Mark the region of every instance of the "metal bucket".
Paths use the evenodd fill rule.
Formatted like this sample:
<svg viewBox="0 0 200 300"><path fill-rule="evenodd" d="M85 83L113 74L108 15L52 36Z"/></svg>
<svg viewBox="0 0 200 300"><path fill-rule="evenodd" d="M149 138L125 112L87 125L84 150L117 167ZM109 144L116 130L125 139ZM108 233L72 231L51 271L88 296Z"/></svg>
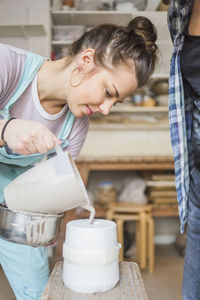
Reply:
<svg viewBox="0 0 200 300"><path fill-rule="evenodd" d="M55 214L57 215L49 214L44 214L25 212L18 212L9 210L4 204L0 204L0 237L7 240L11 242L33 246L47 246L55 242L59 227L61 219L64 214Z"/></svg>

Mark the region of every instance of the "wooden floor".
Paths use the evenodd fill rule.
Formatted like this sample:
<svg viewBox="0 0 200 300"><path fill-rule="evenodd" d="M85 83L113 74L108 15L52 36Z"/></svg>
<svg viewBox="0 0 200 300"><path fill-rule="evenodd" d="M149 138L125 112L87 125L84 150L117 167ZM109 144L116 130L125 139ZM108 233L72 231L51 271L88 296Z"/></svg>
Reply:
<svg viewBox="0 0 200 300"><path fill-rule="evenodd" d="M182 300L181 291L182 280L182 276L184 260L178 253L174 246L156 246L156 251L155 256L156 258L155 271L153 275L149 274L148 271L142 271L141 273L144 283L145 289L150 300Z"/></svg>

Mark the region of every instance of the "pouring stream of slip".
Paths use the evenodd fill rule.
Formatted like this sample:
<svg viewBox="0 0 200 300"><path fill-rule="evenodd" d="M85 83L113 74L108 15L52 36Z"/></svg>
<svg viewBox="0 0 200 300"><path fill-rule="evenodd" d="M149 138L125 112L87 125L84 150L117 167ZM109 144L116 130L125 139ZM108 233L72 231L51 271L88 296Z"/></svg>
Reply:
<svg viewBox="0 0 200 300"><path fill-rule="evenodd" d="M95 211L94 207L90 206L89 208L90 212L89 223L92 224L94 220L95 212Z"/></svg>

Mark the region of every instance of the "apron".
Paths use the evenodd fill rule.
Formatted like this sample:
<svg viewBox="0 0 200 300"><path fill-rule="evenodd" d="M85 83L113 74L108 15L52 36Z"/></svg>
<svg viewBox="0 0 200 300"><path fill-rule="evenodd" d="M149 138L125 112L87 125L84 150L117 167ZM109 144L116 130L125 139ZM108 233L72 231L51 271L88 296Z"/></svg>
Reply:
<svg viewBox="0 0 200 300"><path fill-rule="evenodd" d="M41 161L46 157L48 157L56 151L52 150L44 154L37 153L28 155L8 154L6 147L1 147L0 150L0 202L4 202L4 198L3 193L4 187L9 183L15 178L32 167L37 163ZM0 110L0 114L1 114L6 118L10 118L9 111L14 104L17 100L23 93L28 86L32 81L36 75L39 69L44 61L44 58L38 55L33 54L29 52L26 58L24 70L19 83L13 95L10 100L4 108L4 110ZM61 146L66 147L69 142L68 142L67 138L72 128L73 124L75 118L71 111L68 111L65 120L61 129L57 137L62 141Z"/></svg>
<svg viewBox="0 0 200 300"><path fill-rule="evenodd" d="M39 247L35 248L30 246L13 243L0 238L0 262L18 300L39 300L47 282L49 277L48 260L47 252L45 247ZM54 153L54 149L44 154L39 153L28 155L20 155L13 153L9 154L6 149L6 147L0 147L0 203L5 201L3 193L5 186L18 176L45 158L50 156ZM23 72L17 87L9 102L0 113L2 115L6 118L10 118L9 111L14 104L33 80L44 61L44 58L29 52L27 55ZM69 142L66 138L67 138L72 128L75 117L69 110L68 112L63 125L57 137L62 141L61 146L66 147Z"/></svg>

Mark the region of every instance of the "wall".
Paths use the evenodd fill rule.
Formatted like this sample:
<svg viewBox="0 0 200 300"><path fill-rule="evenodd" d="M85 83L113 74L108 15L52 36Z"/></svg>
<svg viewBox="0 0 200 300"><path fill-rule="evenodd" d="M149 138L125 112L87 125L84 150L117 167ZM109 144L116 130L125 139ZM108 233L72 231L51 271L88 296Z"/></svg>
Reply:
<svg viewBox="0 0 200 300"><path fill-rule="evenodd" d="M51 50L50 49L50 40L51 36L50 21L50 5L49 0L33 0L0 0L0 42L8 44L24 49L29 50L33 52L41 55L45 57L50 57Z"/></svg>

